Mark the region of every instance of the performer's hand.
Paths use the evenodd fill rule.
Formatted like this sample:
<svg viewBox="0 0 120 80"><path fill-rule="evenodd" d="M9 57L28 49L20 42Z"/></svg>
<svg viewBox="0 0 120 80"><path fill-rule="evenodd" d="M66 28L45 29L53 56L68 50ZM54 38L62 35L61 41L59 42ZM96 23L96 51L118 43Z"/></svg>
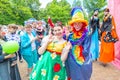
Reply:
<svg viewBox="0 0 120 80"><path fill-rule="evenodd" d="M112 28L113 29L115 29L113 25Z"/></svg>
<svg viewBox="0 0 120 80"><path fill-rule="evenodd" d="M32 42L38 39L38 36L34 37L31 41Z"/></svg>
<svg viewBox="0 0 120 80"><path fill-rule="evenodd" d="M5 58L6 59L12 58L15 57L15 54L8 54L10 55L6 55Z"/></svg>
<svg viewBox="0 0 120 80"><path fill-rule="evenodd" d="M90 32L92 35L93 30L91 27Z"/></svg>
<svg viewBox="0 0 120 80"><path fill-rule="evenodd" d="M16 65L17 63L17 61L13 61L11 65L12 66Z"/></svg>
<svg viewBox="0 0 120 80"><path fill-rule="evenodd" d="M48 43L52 42L54 37L50 34L48 37Z"/></svg>
<svg viewBox="0 0 120 80"><path fill-rule="evenodd" d="M101 31L101 30L99 29L98 31L100 35Z"/></svg>
<svg viewBox="0 0 120 80"><path fill-rule="evenodd" d="M70 50L72 47L71 43L69 41L66 46L67 47L65 48Z"/></svg>

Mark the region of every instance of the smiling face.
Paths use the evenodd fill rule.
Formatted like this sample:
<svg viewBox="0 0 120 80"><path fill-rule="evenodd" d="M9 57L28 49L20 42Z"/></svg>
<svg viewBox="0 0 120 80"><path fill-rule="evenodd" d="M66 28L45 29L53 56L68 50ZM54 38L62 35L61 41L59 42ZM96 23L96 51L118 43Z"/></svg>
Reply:
<svg viewBox="0 0 120 80"><path fill-rule="evenodd" d="M11 28L8 29L10 33L14 33L16 30L17 29Z"/></svg>
<svg viewBox="0 0 120 80"><path fill-rule="evenodd" d="M79 22L75 22L73 25L73 27L74 27L76 31L78 31L82 29L83 23Z"/></svg>
<svg viewBox="0 0 120 80"><path fill-rule="evenodd" d="M60 37L62 37L63 33L63 30L61 26L56 26L58 27L54 27L53 32L54 35Z"/></svg>
<svg viewBox="0 0 120 80"><path fill-rule="evenodd" d="M26 31L29 35L32 31L32 26L30 25L26 25L25 28Z"/></svg>

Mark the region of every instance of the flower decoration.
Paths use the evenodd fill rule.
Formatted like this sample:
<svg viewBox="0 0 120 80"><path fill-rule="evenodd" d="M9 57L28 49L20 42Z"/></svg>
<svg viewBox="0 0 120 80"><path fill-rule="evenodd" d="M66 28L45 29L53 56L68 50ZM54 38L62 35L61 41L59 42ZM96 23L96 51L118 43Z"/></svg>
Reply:
<svg viewBox="0 0 120 80"><path fill-rule="evenodd" d="M54 66L54 72L56 72L60 71L61 67L60 64L56 63Z"/></svg>
<svg viewBox="0 0 120 80"><path fill-rule="evenodd" d="M33 79L36 75L36 71L34 71L32 75L32 77Z"/></svg>
<svg viewBox="0 0 120 80"><path fill-rule="evenodd" d="M53 79L54 80L58 80L59 78L58 74L57 76L56 74Z"/></svg>
<svg viewBox="0 0 120 80"><path fill-rule="evenodd" d="M55 52L51 54L52 59L55 59L57 55L56 54Z"/></svg>
<svg viewBox="0 0 120 80"><path fill-rule="evenodd" d="M46 74L46 69L41 69L41 73L44 77Z"/></svg>

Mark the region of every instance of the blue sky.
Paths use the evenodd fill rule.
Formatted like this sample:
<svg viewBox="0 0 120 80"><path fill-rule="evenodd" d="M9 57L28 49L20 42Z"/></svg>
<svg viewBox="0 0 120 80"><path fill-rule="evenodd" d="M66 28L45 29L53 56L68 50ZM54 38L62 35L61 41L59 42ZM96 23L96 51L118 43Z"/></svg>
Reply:
<svg viewBox="0 0 120 80"><path fill-rule="evenodd" d="M53 0L39 0L42 5L41 4L41 8L45 8L45 7L47 4L48 3L52 1ZM71 3L75 0L66 0L70 3ZM59 1L61 0L57 0Z"/></svg>

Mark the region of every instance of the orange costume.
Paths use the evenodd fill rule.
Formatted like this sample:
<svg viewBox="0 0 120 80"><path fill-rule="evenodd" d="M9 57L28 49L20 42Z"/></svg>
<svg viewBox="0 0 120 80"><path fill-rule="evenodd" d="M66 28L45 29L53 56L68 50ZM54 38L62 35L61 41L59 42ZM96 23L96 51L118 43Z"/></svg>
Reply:
<svg viewBox="0 0 120 80"><path fill-rule="evenodd" d="M114 19L109 13L108 15L104 17L103 23L101 29L102 33L101 40L101 44L100 55L100 59L99 57L100 62L105 63L107 63L113 61L115 57L115 53L114 44L118 39L118 37L116 33L116 26L114 20ZM106 40L105 37L109 31L110 35L110 37L106 37ZM109 38L112 37L111 39Z"/></svg>

